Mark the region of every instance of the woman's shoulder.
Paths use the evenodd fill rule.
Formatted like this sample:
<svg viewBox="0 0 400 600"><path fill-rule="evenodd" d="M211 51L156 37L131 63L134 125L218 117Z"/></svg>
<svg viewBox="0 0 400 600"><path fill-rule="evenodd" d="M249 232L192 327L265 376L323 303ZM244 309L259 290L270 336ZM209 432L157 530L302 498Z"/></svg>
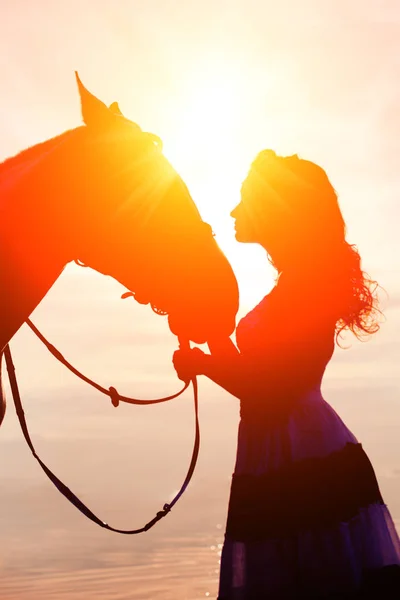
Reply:
<svg viewBox="0 0 400 600"><path fill-rule="evenodd" d="M325 337L330 340L335 330L337 319L335 311L332 307L331 296L328 289L317 285L313 282L309 285L304 281L299 280L298 282L281 277L275 287L248 313L240 321L237 328L237 339L239 346L242 339L249 337L263 339L265 343L269 339L278 339L294 342L306 338L321 339Z"/></svg>
<svg viewBox="0 0 400 600"><path fill-rule="evenodd" d="M302 275L286 277L283 273L278 282L270 308L285 313L287 317L293 316L294 318L305 317L312 320L321 321L337 321L336 295L337 297L335 282L330 279L319 277L314 274L312 276Z"/></svg>
<svg viewBox="0 0 400 600"><path fill-rule="evenodd" d="M262 320L265 320L267 314L271 309L271 302L276 292L276 286L266 295L252 308L243 316L239 322L238 327L243 324L251 322L255 324Z"/></svg>
<svg viewBox="0 0 400 600"><path fill-rule="evenodd" d="M288 319L292 317L296 319L300 317L309 316L322 317L332 313L332 290L326 285L320 285L313 281L286 279L282 277L267 295L264 296L261 301L244 316L242 320L247 320L249 317L256 318L284 317Z"/></svg>
<svg viewBox="0 0 400 600"><path fill-rule="evenodd" d="M241 347L247 340L256 338L263 334L264 330L274 321L273 315L275 310L273 306L273 299L276 292L276 286L265 296L261 300L261 301L242 317L238 323L236 330L236 337L238 346Z"/></svg>

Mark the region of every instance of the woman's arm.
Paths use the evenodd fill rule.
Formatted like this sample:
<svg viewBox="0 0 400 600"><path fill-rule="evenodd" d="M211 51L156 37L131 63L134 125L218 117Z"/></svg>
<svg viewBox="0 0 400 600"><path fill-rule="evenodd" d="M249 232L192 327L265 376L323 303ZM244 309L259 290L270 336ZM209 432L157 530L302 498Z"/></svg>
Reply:
<svg viewBox="0 0 400 600"><path fill-rule="evenodd" d="M249 378L249 371L243 358L238 351L236 355L232 355L228 357L209 355L204 354L199 359L198 364L199 374L204 375L231 394L240 399L244 399L245 397L254 393L254 380Z"/></svg>
<svg viewBox="0 0 400 600"><path fill-rule="evenodd" d="M316 334L306 338L276 338L276 342L268 347L260 348L252 353L241 354L232 343L223 347L218 347L219 353L205 354L198 348L188 351L177 351L174 356L174 364L180 378L186 381L194 375L204 375L233 395L242 400L249 398L264 397L270 395L287 397L300 394L320 381L333 351L333 341L330 334L325 337ZM216 350L211 343L209 349Z"/></svg>
<svg viewBox="0 0 400 600"><path fill-rule="evenodd" d="M195 348L189 351L185 350L179 350L174 353L173 361L179 377L183 380L186 381L194 375L204 375L233 395L239 399L243 399L254 394L261 389L260 383L263 379L257 369L250 367L248 362L239 352L235 345L229 339L229 343L220 344L208 343L212 354L205 354L200 349Z"/></svg>

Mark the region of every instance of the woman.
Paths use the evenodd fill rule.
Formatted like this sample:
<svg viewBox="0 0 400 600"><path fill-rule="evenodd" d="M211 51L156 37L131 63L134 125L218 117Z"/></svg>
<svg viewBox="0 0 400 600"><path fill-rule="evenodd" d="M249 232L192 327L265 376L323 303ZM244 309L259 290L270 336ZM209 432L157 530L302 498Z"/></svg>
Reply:
<svg viewBox="0 0 400 600"><path fill-rule="evenodd" d="M278 273L277 285L237 326L237 348L232 344L222 353L207 355L198 350L175 352L174 364L179 376L185 380L193 374L204 374L241 400L241 409L236 466L233 477L224 547L222 551L219 600L280 600L311 599L400 598L400 542L389 512L382 499L372 467L360 444L321 395L321 380L341 331L349 328L358 338L378 331L375 284L361 271L358 251L345 240L345 226L333 187L320 167L297 156L281 157L268 149L257 156L243 185L241 202L233 211L237 241L262 244Z"/></svg>

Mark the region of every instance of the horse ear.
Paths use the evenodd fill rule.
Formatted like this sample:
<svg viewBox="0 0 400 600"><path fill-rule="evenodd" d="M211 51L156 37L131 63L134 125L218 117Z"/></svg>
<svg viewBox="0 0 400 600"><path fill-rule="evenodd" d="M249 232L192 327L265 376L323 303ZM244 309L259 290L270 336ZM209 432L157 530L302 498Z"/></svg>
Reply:
<svg viewBox="0 0 400 600"><path fill-rule="evenodd" d="M87 90L81 81L77 72L75 72L76 79L81 102L81 108L83 121L88 126L103 126L109 124L113 115L113 114L104 103Z"/></svg>
<svg viewBox="0 0 400 600"><path fill-rule="evenodd" d="M123 116L122 112L121 111L117 102L113 102L109 107L109 111L110 109L112 113L117 114L121 116Z"/></svg>

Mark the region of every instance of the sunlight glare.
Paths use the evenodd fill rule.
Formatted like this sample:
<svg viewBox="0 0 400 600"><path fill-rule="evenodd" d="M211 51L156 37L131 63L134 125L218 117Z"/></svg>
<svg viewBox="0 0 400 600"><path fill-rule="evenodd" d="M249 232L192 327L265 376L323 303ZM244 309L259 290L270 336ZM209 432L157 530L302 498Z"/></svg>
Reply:
<svg viewBox="0 0 400 600"><path fill-rule="evenodd" d="M273 280L265 272L265 253L259 246L238 244L234 236L233 221L230 217L230 212L240 200L240 191L242 182L256 153L268 144L276 135L275 111L266 114L262 127L255 119L254 114L259 98L256 88L259 80L249 75L241 64L227 62L225 58L219 61L210 56L202 68L193 68L191 75L182 84L179 96L170 97L171 118L169 130L163 132L164 152L186 182L204 220L211 224L219 244L231 261L238 276L246 282L245 293L241 293L243 300L258 299L265 286L265 278L270 284ZM263 73L262 86L267 91L276 84L272 73ZM262 268L263 278L254 277ZM265 141L265 130L269 135Z"/></svg>
<svg viewBox="0 0 400 600"><path fill-rule="evenodd" d="M176 106L176 113L180 116L175 120L178 124L173 134L164 140L166 153L187 183L204 217L218 219L220 210L226 215L238 201L241 181L245 175L247 166L240 141L240 128L246 107L245 87L239 76L226 68L222 69L210 69L187 82L185 87L186 92Z"/></svg>

